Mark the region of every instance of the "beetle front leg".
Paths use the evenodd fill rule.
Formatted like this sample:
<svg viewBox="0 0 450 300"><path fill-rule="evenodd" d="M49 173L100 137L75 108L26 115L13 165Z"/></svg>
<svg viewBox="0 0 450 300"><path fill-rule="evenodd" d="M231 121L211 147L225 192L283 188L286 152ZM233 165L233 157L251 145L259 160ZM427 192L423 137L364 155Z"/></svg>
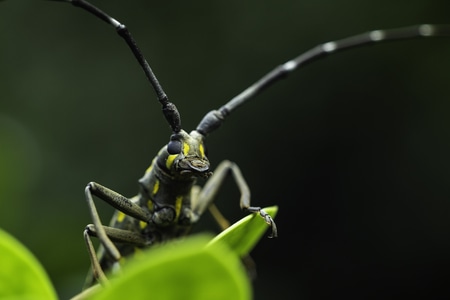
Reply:
<svg viewBox="0 0 450 300"><path fill-rule="evenodd" d="M108 203L115 208L124 213L140 220L147 222L151 217L149 213L127 198L112 190L94 182L90 182L86 187L85 192L86 199L91 216L93 224L87 226L84 232L84 235L92 265L94 276L102 283L106 282L106 278L100 266L90 237L94 236L98 237L106 252L111 255L112 259L117 262L120 260L121 256L120 252L112 241L112 240L130 243L133 244L141 244L146 242L137 235L133 238L129 238L131 233L123 230L111 228L103 226L97 211L93 198L94 195ZM123 236L128 236L129 240L124 241Z"/></svg>
<svg viewBox="0 0 450 300"><path fill-rule="evenodd" d="M240 206L242 210L252 213L258 213L264 220L267 224L271 226L272 232L268 238L277 237L277 228L271 216L260 207L256 207L250 206L250 190L238 166L230 161L226 160L221 162L213 174L208 180L203 187L192 201L192 209L195 214L200 215L212 204L215 197L223 183L227 175L231 173L237 185L241 195L240 200Z"/></svg>

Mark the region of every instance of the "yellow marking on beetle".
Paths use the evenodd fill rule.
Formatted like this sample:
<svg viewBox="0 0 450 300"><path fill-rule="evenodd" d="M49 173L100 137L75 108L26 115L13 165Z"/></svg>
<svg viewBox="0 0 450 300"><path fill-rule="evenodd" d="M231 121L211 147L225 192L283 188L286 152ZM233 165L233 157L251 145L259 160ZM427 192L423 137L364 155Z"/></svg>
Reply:
<svg viewBox="0 0 450 300"><path fill-rule="evenodd" d="M145 172L146 173L150 173L152 171L155 160L154 158L152 161L152 162Z"/></svg>
<svg viewBox="0 0 450 300"><path fill-rule="evenodd" d="M183 143L183 153L185 156L188 155L190 148L189 144L185 143Z"/></svg>
<svg viewBox="0 0 450 300"><path fill-rule="evenodd" d="M170 155L167 157L166 164L167 169L170 169L175 159L178 155L177 154L173 154L171 155Z"/></svg>
<svg viewBox="0 0 450 300"><path fill-rule="evenodd" d="M118 211L117 216L117 220L119 223L123 222L123 219L124 221L126 215L124 215L126 214L120 211Z"/></svg>
<svg viewBox="0 0 450 300"><path fill-rule="evenodd" d="M205 154L204 152L204 148L203 144L199 144L199 151L201 155L201 158L204 158Z"/></svg>
<svg viewBox="0 0 450 300"><path fill-rule="evenodd" d="M152 195L154 195L158 192L159 188L159 184L160 184L159 180L156 180L152 190Z"/></svg>
<svg viewBox="0 0 450 300"><path fill-rule="evenodd" d="M175 202L175 210L176 216L175 220L178 220L181 210L182 204L183 196L177 196Z"/></svg>
<svg viewBox="0 0 450 300"><path fill-rule="evenodd" d="M139 224L140 228L143 229L147 227L148 223L143 221L140 221Z"/></svg>
<svg viewBox="0 0 450 300"><path fill-rule="evenodd" d="M147 202L147 206L151 213L152 211L153 213L153 208L154 204L153 206L153 201L149 200Z"/></svg>

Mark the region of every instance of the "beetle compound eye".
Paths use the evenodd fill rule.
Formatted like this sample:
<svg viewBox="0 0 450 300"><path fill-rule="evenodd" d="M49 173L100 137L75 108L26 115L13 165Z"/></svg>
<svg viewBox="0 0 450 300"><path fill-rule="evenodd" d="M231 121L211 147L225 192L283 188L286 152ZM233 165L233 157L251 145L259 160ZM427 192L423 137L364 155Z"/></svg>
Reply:
<svg viewBox="0 0 450 300"><path fill-rule="evenodd" d="M178 140L172 140L168 143L167 148L167 150L169 154L179 154L181 151L182 146L180 141Z"/></svg>

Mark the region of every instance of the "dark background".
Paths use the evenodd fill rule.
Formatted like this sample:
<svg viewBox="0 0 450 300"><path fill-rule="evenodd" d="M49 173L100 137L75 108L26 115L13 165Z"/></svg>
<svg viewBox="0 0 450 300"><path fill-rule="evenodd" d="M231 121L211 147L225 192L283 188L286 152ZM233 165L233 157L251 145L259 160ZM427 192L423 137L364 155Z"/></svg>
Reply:
<svg viewBox="0 0 450 300"><path fill-rule="evenodd" d="M253 205L280 205L277 220L279 239L263 239L252 253L260 274L255 284L255 299L373 299L424 298L432 294L450 297L450 218L449 188L450 172L450 105L449 101L450 37L392 43L358 49L328 57L292 74L235 112L208 140L209 156L214 167L225 157L239 164L252 190ZM128 196L137 193L137 182L161 146L167 142L170 132L150 87L128 49L111 28L84 12L67 4L43 1L0 1L0 226L15 236L35 254L48 272L62 299L77 294L90 264L82 237L83 226L90 222L83 188L92 179ZM262 1L246 0L207 1L103 1L94 2L127 25L143 50L171 100L179 107L185 130L192 130L207 111L219 107L275 66L320 43L375 29L426 23L450 23L450 2L445 0L373 0L367 1L345 0ZM216 202L232 222L243 216L239 209L237 188L230 179ZM197 230L215 230L210 216L205 216ZM113 209L97 201L105 222Z"/></svg>

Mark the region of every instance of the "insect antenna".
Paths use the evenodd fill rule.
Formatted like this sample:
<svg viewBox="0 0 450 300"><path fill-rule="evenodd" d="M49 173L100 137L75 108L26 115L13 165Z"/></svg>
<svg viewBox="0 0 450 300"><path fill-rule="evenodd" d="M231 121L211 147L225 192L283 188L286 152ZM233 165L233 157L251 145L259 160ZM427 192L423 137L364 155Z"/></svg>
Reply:
<svg viewBox="0 0 450 300"><path fill-rule="evenodd" d="M286 78L289 74L300 67L327 56L341 51L354 48L382 42L420 38L450 36L450 25L437 25L424 24L387 30L375 30L334 41L321 44L314 47L293 59L275 68L217 110L210 111L202 120L197 127L197 131L206 136L213 131L220 127L227 116L238 107L281 79Z"/></svg>
<svg viewBox="0 0 450 300"><path fill-rule="evenodd" d="M179 133L181 129L181 118L178 110L174 104L170 102L167 96L140 49L126 26L95 6L83 0L51 0L56 1L68 2L75 6L83 9L99 18L115 28L117 32L125 41L133 53L139 64L142 68L147 78L151 84L157 96L158 100L161 104L163 113L173 132L175 134Z"/></svg>

